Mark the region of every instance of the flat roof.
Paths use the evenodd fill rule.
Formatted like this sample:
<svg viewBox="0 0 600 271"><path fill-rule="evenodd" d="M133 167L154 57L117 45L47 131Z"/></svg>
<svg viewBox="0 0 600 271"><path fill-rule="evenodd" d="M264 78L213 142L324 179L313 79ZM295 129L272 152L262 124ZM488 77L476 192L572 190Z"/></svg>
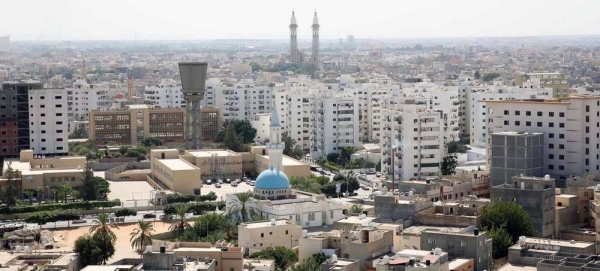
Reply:
<svg viewBox="0 0 600 271"><path fill-rule="evenodd" d="M457 258L449 262L449 270L451 270L455 269L468 262L472 260L472 259Z"/></svg>
<svg viewBox="0 0 600 271"><path fill-rule="evenodd" d="M212 155L223 156L236 156L240 155L240 154L233 152L232 152L225 150L198 150L194 151L189 151L187 152L195 157L211 157Z"/></svg>
<svg viewBox="0 0 600 271"><path fill-rule="evenodd" d="M61 169L46 168L42 169L35 169L25 170L21 171L21 175L41 175L47 173L83 173L84 169L83 168L79 169Z"/></svg>
<svg viewBox="0 0 600 271"><path fill-rule="evenodd" d="M196 169L195 167L178 158L176 159L157 159L158 161L167 167L172 170L191 170Z"/></svg>
<svg viewBox="0 0 600 271"><path fill-rule="evenodd" d="M19 160L15 159L5 159L4 161L4 165L3 169L6 170L8 167L9 162L10 164L10 165L13 170L17 170L21 171L28 170L32 167L31 166L29 162L20 162Z"/></svg>
<svg viewBox="0 0 600 271"><path fill-rule="evenodd" d="M131 104L133 105L129 105L127 106L131 109L146 109L150 108L146 105L145 105Z"/></svg>
<svg viewBox="0 0 600 271"><path fill-rule="evenodd" d="M301 162L288 156L284 155L282 161L282 165L285 166L293 166L304 165L308 165L308 164ZM261 156L269 160L269 156L267 155L263 155Z"/></svg>
<svg viewBox="0 0 600 271"><path fill-rule="evenodd" d="M498 270L501 271L537 271L537 267L535 266L529 266L515 265L508 263L499 268Z"/></svg>
<svg viewBox="0 0 600 271"><path fill-rule="evenodd" d="M540 238L530 237L526 237L526 243L529 244L544 244L564 247L583 248L594 246L594 243L577 241L573 242L565 240L550 239ZM520 246L517 244L512 247L516 246Z"/></svg>
<svg viewBox="0 0 600 271"><path fill-rule="evenodd" d="M272 227L271 221L261 221L259 222L250 222L242 223L241 226L245 226L247 228L259 228ZM296 225L290 223L286 220L276 220L275 222L275 226L288 225Z"/></svg>
<svg viewBox="0 0 600 271"><path fill-rule="evenodd" d="M112 271L122 269L132 269L133 267L133 265L89 265L84 268L80 270L83 271Z"/></svg>
<svg viewBox="0 0 600 271"><path fill-rule="evenodd" d="M496 132L491 134L494 135L508 135L512 136L529 135L541 135L544 133L532 132L523 132L509 131L506 131L502 132Z"/></svg>

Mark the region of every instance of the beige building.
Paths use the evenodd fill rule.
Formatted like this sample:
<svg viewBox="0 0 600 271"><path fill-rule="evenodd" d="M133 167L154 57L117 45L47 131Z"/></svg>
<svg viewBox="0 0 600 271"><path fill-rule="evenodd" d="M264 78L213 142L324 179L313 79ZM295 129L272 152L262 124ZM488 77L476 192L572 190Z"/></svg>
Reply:
<svg viewBox="0 0 600 271"><path fill-rule="evenodd" d="M201 181L201 173L200 169L184 159L180 159L179 152L177 149L156 149L150 151L151 167L151 176L148 176L150 183L156 183L168 189L184 194L191 194L200 195Z"/></svg>
<svg viewBox="0 0 600 271"><path fill-rule="evenodd" d="M372 265L376 271L423 271L448 271L449 269L448 253L444 252L440 249L434 250L433 251L421 250L406 249L399 251L393 251L389 254L374 260Z"/></svg>
<svg viewBox="0 0 600 271"><path fill-rule="evenodd" d="M557 72L549 72L545 73L520 73L516 75L515 80L515 84L518 86L522 86L525 81L532 80L539 80L541 87L548 87L553 89L553 98L560 98L569 96L569 87L568 80L564 74Z"/></svg>
<svg viewBox="0 0 600 271"><path fill-rule="evenodd" d="M244 270L261 271L275 271L275 261L270 259L260 259L254 258L256 259L244 259Z"/></svg>
<svg viewBox="0 0 600 271"><path fill-rule="evenodd" d="M284 155L281 163L282 171L289 177L308 177L311 173L310 169L310 165L300 161L288 156ZM251 148L251 152L255 157L255 172L262 172L268 169L270 165L268 150L265 146L256 146Z"/></svg>
<svg viewBox="0 0 600 271"><path fill-rule="evenodd" d="M156 257L156 255L165 254L172 254L172 264L160 258L152 259L148 259L148 262L160 262L168 268L154 268L154 270L172 270L173 264L180 259L184 258L191 259L215 259L215 266L214 271L242 271L244 262L243 255L244 248L230 244L224 241L221 241L214 244L209 243L191 242L181 242L172 244L165 249L165 253L157 252L152 252L151 255ZM144 266L146 263L146 257L144 257Z"/></svg>
<svg viewBox="0 0 600 271"><path fill-rule="evenodd" d="M262 250L269 247L274 247L281 246L290 249L297 247L302 233L302 227L292 223L289 220L283 219L276 220L271 218L271 221L253 222L248 222L238 225L238 243L247 249L247 254L251 254Z"/></svg>
<svg viewBox="0 0 600 271"><path fill-rule="evenodd" d="M5 172L9 166L17 172L17 176L21 181L23 191L43 189L46 197L48 197L52 188L67 183L76 188L82 184L83 174L87 162L86 157L81 156L71 157L67 156L59 157L45 157L41 155L35 155L32 150L21 150L19 159L5 159L3 168ZM4 178L7 174L3 173Z"/></svg>

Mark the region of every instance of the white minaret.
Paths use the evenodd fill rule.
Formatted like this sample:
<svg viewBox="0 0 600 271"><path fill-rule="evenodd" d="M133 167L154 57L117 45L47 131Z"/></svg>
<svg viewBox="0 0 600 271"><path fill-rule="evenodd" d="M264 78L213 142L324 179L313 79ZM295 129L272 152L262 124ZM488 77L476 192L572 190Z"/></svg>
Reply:
<svg viewBox="0 0 600 271"><path fill-rule="evenodd" d="M280 124L277 109L275 104L273 104L272 113L271 123L270 128L270 142L266 146L268 153L270 163L274 168L278 170L282 170L283 151L285 147L285 143L282 140L282 136Z"/></svg>
<svg viewBox="0 0 600 271"><path fill-rule="evenodd" d="M316 10L315 10L312 27L312 60L314 64L315 64L318 69L319 66L319 30L320 26L319 24Z"/></svg>
<svg viewBox="0 0 600 271"><path fill-rule="evenodd" d="M290 62L293 64L297 64L299 61L298 53L297 34L297 30L298 26L296 22L295 14L294 10L292 13L291 22L289 26L290 30L290 46L291 44L290 51Z"/></svg>

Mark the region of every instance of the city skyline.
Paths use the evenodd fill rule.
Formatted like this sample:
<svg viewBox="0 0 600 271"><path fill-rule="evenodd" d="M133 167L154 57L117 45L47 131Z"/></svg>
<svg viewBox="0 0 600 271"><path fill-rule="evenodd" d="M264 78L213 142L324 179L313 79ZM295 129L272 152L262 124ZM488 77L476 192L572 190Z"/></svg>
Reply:
<svg viewBox="0 0 600 271"><path fill-rule="evenodd" d="M9 12L4 14L2 20L6 22L20 22L0 24L0 36L10 35L12 40L38 41L53 40L168 40L241 39L285 39L288 35L289 16L293 9L297 14L299 40L309 39L313 12L317 9L321 26L321 40L344 38L352 34L358 39L393 39L416 38L552 36L573 35L599 35L600 31L590 26L600 24L600 19L592 13L600 7L600 2L585 0L575 0L566 5L556 0L546 1L537 0L521 2L513 1L494 1L483 4L472 0L451 1L435 0L422 2L390 3L380 0L370 1L369 5L356 1L335 1L321 2L312 0L303 2L266 0L259 3L248 1L227 1L211 3L208 12L203 12L203 3L175 0L166 5L158 1L103 1L102 5L71 0L52 2L33 0L6 3L7 10L28 10L27 20L23 20L20 12Z"/></svg>

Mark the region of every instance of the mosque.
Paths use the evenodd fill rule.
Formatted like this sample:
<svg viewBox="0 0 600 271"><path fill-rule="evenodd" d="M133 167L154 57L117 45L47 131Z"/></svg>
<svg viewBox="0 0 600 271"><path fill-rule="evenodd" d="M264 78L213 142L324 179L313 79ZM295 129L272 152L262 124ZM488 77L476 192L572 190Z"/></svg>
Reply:
<svg viewBox="0 0 600 271"><path fill-rule="evenodd" d="M282 170L283 152L285 145L281 137L282 133L276 105L273 105L270 129L270 140L266 147L271 165L257 177L253 193L255 198L245 206L253 209L267 219L287 219L303 227L312 227L316 226L329 225L336 221L344 218L342 202L338 199L328 199L324 194L314 194L301 191L293 190L291 188L289 179ZM226 194L226 204L227 208L235 207L237 203L235 194Z"/></svg>

